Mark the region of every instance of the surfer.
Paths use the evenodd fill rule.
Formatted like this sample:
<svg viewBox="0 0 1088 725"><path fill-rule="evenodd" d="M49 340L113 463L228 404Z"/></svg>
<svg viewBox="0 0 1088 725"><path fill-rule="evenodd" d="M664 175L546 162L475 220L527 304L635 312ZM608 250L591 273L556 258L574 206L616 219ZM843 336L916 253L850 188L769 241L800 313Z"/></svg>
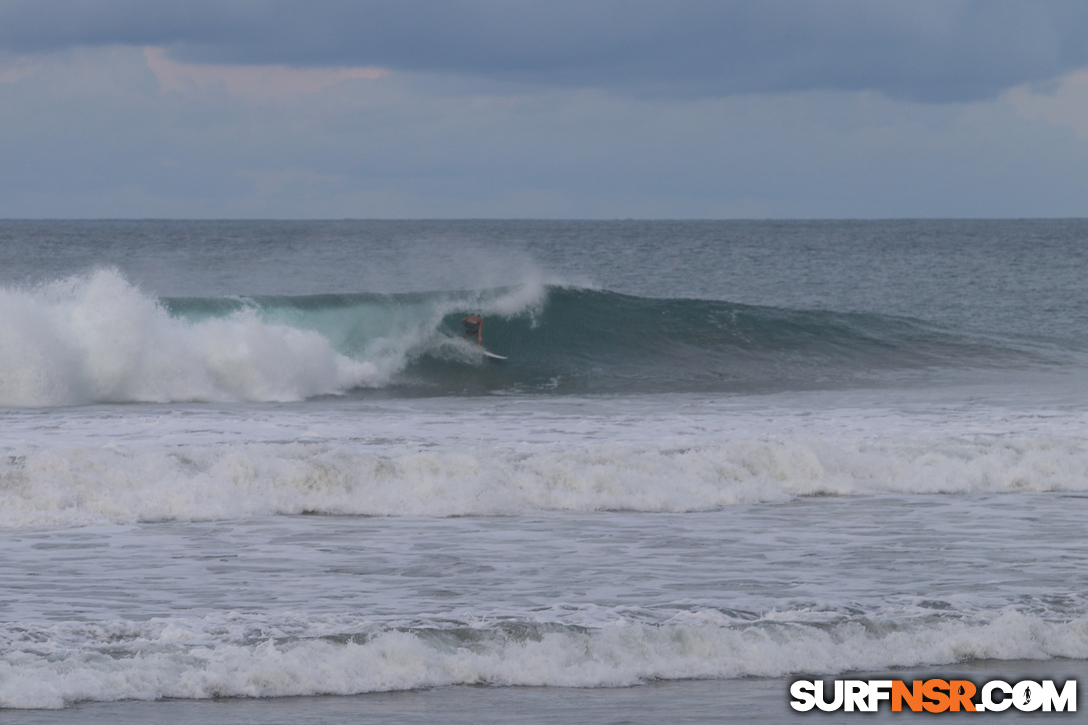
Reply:
<svg viewBox="0 0 1088 725"><path fill-rule="evenodd" d="M462 319L465 329L464 337L467 338L475 337L478 345L482 345L482 334L483 318L475 313Z"/></svg>

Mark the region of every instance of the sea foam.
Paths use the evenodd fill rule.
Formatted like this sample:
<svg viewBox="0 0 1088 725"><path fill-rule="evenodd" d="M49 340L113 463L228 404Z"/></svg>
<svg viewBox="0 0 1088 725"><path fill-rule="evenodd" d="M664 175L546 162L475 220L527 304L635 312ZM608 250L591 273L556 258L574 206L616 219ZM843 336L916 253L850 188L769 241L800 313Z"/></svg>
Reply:
<svg viewBox="0 0 1088 725"><path fill-rule="evenodd" d="M440 329L445 316L467 309L498 315L529 314L540 301L545 287L537 281L495 292L466 292L425 296L414 306L397 301L378 306L367 315L340 317L320 311L303 320L297 309L266 308L245 298L203 300L225 308L225 314L176 314L167 302L146 294L114 270L104 269L27 289L0 288L0 406L40 407L97 403L216 401L294 401L361 388L385 387L412 361L424 353L479 365L481 357L469 355L470 347ZM378 325L364 340L343 339L370 323Z"/></svg>
<svg viewBox="0 0 1088 725"><path fill-rule="evenodd" d="M764 620L741 626L689 623L650 625L623 621L599 628L478 626L471 631L382 627L360 622L339 635L278 637L274 623L257 623L256 639L236 640L233 632L251 629L217 617L198 620L153 619L149 622L68 623L3 633L6 647L0 658L0 708L59 708L73 702L133 699L343 695L453 685L600 687L630 686L648 681L697 678L780 677L795 673L827 675L850 671L947 664L970 659L1046 659L1051 657L1088 658L1088 619L1052 622L1011 610L979 620L912 621L877 615L866 621L845 621L826 628ZM67 646L58 641L75 627L79 646Z"/></svg>
<svg viewBox="0 0 1088 725"><path fill-rule="evenodd" d="M0 527L24 528L171 520L200 521L311 513L394 516L514 515L539 511L694 512L741 504L785 502L800 496L891 494L993 493L1088 490L1088 442L1074 437L1009 435L953 439L888 438L847 440L802 435L728 440L677 447L616 442L574 445L472 443L456 446L370 445L345 443L252 443L172 446L126 445L9 448L0 465Z"/></svg>
<svg viewBox="0 0 1088 725"><path fill-rule="evenodd" d="M27 290L0 290L0 406L64 405L103 402L211 400L294 400L380 382L379 372L373 365L348 359L334 351L327 340L316 333L279 324L267 324L247 310L225 318L194 323L172 317L152 298L131 285L117 271L101 270L87 276L75 277Z"/></svg>

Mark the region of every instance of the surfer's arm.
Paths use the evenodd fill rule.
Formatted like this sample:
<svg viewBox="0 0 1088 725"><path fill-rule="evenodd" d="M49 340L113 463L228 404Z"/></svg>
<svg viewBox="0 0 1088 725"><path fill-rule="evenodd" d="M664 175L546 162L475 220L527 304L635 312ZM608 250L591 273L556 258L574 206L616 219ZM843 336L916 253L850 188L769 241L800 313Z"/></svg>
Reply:
<svg viewBox="0 0 1088 725"><path fill-rule="evenodd" d="M484 323L483 319L480 319L478 324L476 337L478 344L482 346L482 328Z"/></svg>

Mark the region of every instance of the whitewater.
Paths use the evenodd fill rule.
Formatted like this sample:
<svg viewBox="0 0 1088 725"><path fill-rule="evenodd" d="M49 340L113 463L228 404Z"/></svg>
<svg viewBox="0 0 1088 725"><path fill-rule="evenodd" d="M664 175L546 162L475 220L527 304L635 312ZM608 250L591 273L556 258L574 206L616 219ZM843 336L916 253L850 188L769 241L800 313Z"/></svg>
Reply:
<svg viewBox="0 0 1088 725"><path fill-rule="evenodd" d="M406 721L498 722L510 706L527 722L558 722L577 698L600 716L652 723L666 701L676 722L793 721L786 696L791 679L853 673L1014 679L1079 676L1088 657L1088 531L1083 514L1088 495L1087 223L1081 222L0 222L0 623L0 705L15 722ZM460 327L466 314L484 316L484 346L510 360L488 361ZM280 717L262 703L300 696Z"/></svg>

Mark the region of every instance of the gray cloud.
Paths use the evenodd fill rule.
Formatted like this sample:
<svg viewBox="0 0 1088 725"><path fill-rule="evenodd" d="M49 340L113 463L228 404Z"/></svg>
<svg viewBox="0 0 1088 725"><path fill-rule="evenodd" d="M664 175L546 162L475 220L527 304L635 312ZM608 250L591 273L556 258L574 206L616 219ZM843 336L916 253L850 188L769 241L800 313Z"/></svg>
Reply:
<svg viewBox="0 0 1088 725"><path fill-rule="evenodd" d="M872 90L915 101L959 101L990 97L1015 84L1047 80L1088 63L1088 5L1078 0L668 0L189 0L180 4L145 0L10 0L0 5L0 48L9 53L41 53L82 45L166 45L174 58L188 61L253 64L281 63L298 66L379 65L402 70L461 74L538 85L599 87L623 93L704 96L803 90Z"/></svg>

